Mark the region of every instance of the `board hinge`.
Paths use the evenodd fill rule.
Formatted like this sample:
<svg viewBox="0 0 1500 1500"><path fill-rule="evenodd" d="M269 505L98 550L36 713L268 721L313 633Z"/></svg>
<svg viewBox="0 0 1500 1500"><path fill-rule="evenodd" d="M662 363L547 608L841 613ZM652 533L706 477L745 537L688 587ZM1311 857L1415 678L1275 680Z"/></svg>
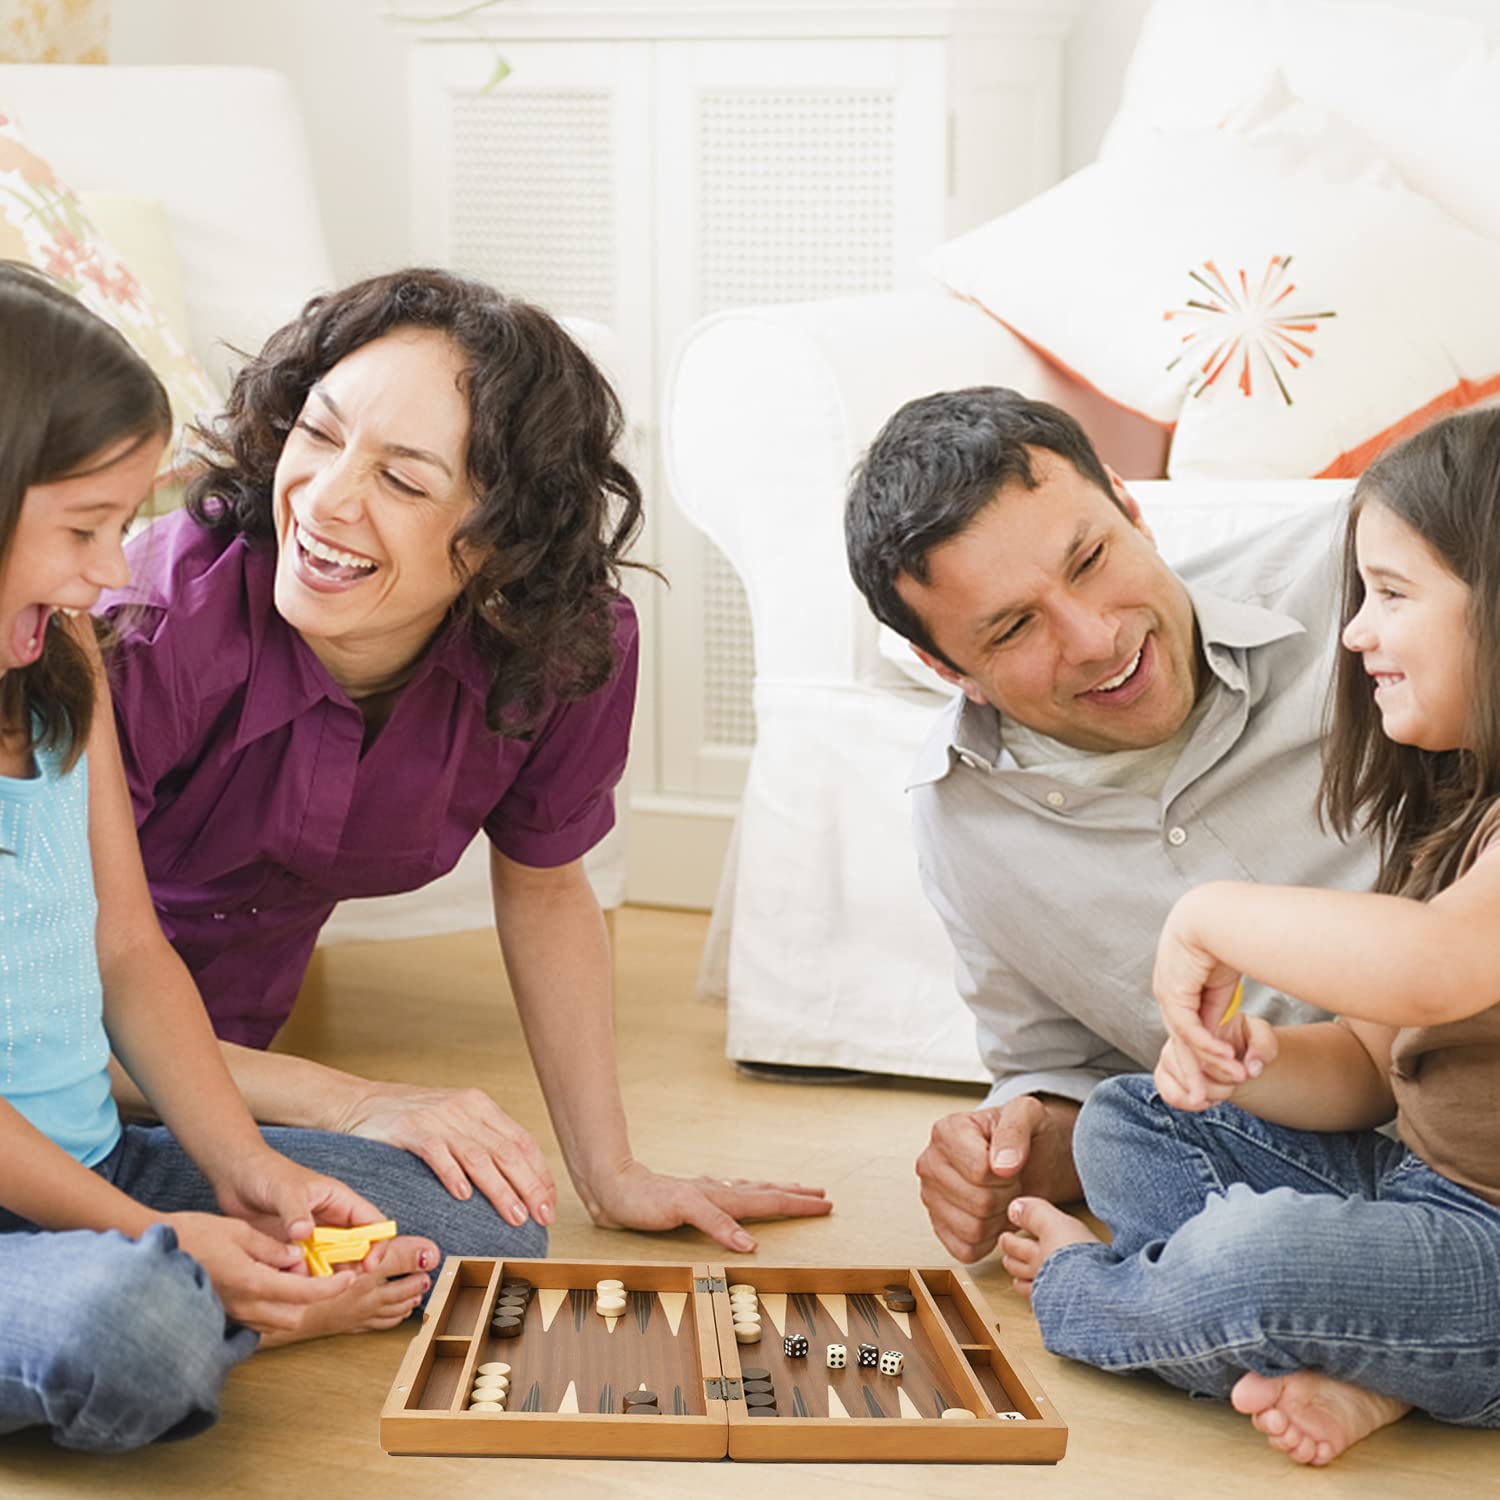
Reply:
<svg viewBox="0 0 1500 1500"><path fill-rule="evenodd" d="M707 1400L740 1400L742 1395L740 1379L729 1377L720 1378L716 1377L705 1380L705 1391Z"/></svg>
<svg viewBox="0 0 1500 1500"><path fill-rule="evenodd" d="M695 1278L694 1287L696 1292L709 1294L726 1293L728 1288L726 1279L718 1277Z"/></svg>

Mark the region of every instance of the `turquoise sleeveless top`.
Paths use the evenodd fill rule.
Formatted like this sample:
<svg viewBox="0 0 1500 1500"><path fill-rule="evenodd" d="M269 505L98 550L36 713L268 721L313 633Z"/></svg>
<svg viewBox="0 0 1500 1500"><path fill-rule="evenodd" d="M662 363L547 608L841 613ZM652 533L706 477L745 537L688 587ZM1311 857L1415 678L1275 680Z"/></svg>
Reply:
<svg viewBox="0 0 1500 1500"><path fill-rule="evenodd" d="M85 756L64 776L57 754L38 750L35 755L36 775L26 780L0 776L0 1094L41 1132L84 1164L92 1167L110 1153L120 1137L119 1118L111 1094L107 1067L110 1049L102 1019L102 988L96 952L96 901L88 834L88 782Z"/></svg>

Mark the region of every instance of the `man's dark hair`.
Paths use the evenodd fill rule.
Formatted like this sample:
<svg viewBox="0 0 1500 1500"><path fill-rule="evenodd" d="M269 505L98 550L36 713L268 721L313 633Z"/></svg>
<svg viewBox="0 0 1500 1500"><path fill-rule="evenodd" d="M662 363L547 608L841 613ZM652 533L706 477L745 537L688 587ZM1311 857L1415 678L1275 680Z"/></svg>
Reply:
<svg viewBox="0 0 1500 1500"><path fill-rule="evenodd" d="M846 548L851 575L877 619L954 670L962 671L937 648L920 616L901 599L896 582L903 573L925 584L930 551L966 530L1006 484L1017 481L1034 490L1038 483L1028 449L1044 449L1059 455L1118 504L1107 472L1081 426L1063 410L1001 387L976 387L922 397L903 406L885 424L852 474L845 515Z"/></svg>

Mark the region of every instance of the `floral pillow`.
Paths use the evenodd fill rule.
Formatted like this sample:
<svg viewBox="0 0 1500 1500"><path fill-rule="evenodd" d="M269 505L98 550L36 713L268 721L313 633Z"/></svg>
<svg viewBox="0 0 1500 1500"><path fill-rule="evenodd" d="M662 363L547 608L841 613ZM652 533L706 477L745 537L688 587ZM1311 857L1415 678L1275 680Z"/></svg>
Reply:
<svg viewBox="0 0 1500 1500"><path fill-rule="evenodd" d="M80 205L78 197L24 141L14 121L0 112L0 258L24 261L52 275L66 289L125 336L161 379L172 404L174 428L163 467L170 471L180 459L186 423L215 411L221 402L204 369L172 331L164 314L111 245L100 235Z"/></svg>
<svg viewBox="0 0 1500 1500"><path fill-rule="evenodd" d="M1330 117L1299 104L1257 129L1166 133L1140 141L1079 173L1015 211L941 248L929 264L942 280L1113 401L1173 430L1167 472L1173 478L1341 477L1359 474L1382 447L1442 413L1500 392L1500 296L1493 294L1500 244L1463 228L1427 199L1405 188L1379 154Z"/></svg>

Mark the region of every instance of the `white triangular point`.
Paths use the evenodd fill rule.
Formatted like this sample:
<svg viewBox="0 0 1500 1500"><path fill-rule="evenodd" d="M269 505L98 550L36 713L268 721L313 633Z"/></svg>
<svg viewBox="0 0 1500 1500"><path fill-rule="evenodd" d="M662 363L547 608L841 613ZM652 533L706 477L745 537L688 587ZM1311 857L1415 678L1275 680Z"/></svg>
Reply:
<svg viewBox="0 0 1500 1500"><path fill-rule="evenodd" d="M910 1316L903 1312L892 1311L883 1296L878 1296L877 1300L886 1313L909 1339L911 1335Z"/></svg>
<svg viewBox="0 0 1500 1500"><path fill-rule="evenodd" d="M786 1310L788 1298L786 1294L768 1294L761 1294L760 1300L761 1306L774 1325L778 1334L784 1337L786 1330Z"/></svg>
<svg viewBox="0 0 1500 1500"><path fill-rule="evenodd" d="M616 1324L620 1321L619 1316L607 1316L603 1319L610 1334L614 1332Z"/></svg>
<svg viewBox="0 0 1500 1500"><path fill-rule="evenodd" d="M548 1331L559 1309L570 1293L567 1288L544 1288L537 1291L537 1300L540 1307L543 1331Z"/></svg>
<svg viewBox="0 0 1500 1500"><path fill-rule="evenodd" d="M674 1337L677 1335L688 1295L683 1292L662 1292L657 1294Z"/></svg>
<svg viewBox="0 0 1500 1500"><path fill-rule="evenodd" d="M900 1414L903 1418L922 1419L922 1414L907 1395L904 1389L898 1387L897 1395Z"/></svg>
<svg viewBox="0 0 1500 1500"><path fill-rule="evenodd" d="M834 1388L830 1385L827 1390L828 1414L829 1418L848 1418L849 1414L839 1398Z"/></svg>
<svg viewBox="0 0 1500 1500"><path fill-rule="evenodd" d="M822 1304L834 1321L843 1335L848 1337L847 1298L842 1294L818 1294L818 1301Z"/></svg>
<svg viewBox="0 0 1500 1500"><path fill-rule="evenodd" d="M557 1409L558 1413L578 1413L580 1409L575 1382L570 1381L565 1393Z"/></svg>

